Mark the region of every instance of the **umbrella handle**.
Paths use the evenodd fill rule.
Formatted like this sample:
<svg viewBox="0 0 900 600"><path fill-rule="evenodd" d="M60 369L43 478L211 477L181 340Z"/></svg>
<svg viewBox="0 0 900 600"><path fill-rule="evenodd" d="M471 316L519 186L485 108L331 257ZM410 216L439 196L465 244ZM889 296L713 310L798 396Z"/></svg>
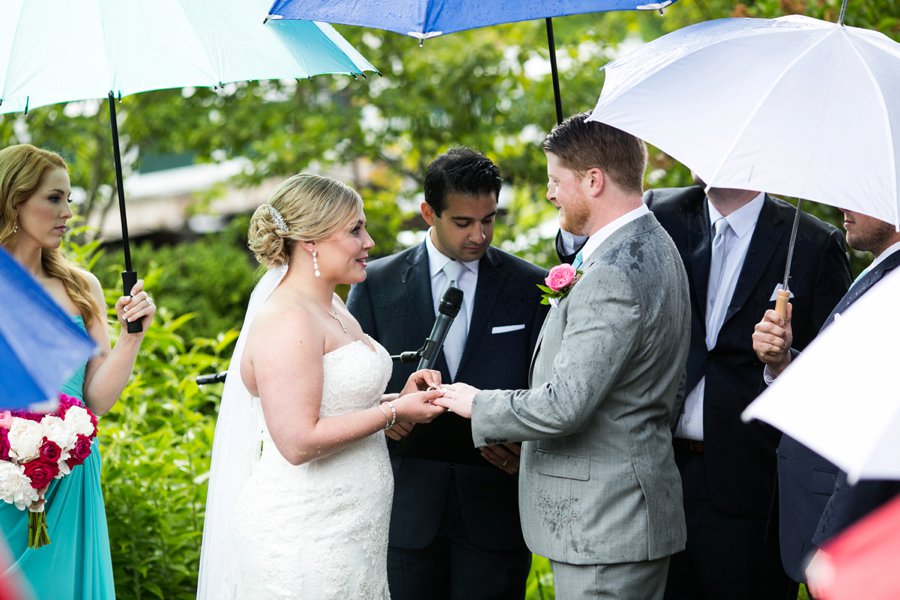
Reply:
<svg viewBox="0 0 900 600"><path fill-rule="evenodd" d="M136 271L124 271L121 273L123 284L123 289L127 295L131 296L130 292L136 283L138 278ZM131 321L126 323L126 330L130 334L143 332L141 320Z"/></svg>
<svg viewBox="0 0 900 600"><path fill-rule="evenodd" d="M783 289L779 289L776 294L776 299L775 310L783 320L787 320L787 307L790 297L790 292Z"/></svg>

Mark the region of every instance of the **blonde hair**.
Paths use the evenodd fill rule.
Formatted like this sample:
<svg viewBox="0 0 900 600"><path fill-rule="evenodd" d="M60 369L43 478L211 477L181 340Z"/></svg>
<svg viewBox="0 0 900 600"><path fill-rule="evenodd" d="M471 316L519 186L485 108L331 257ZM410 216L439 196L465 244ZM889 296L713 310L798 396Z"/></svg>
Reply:
<svg viewBox="0 0 900 600"><path fill-rule="evenodd" d="M27 144L19 144L0 150L0 245L7 248L16 233L17 208L29 199L42 184L48 172L59 168L68 170L67 164L58 154ZM59 248L41 250L41 265L48 275L61 281L67 294L82 315L86 326L90 326L94 318L103 318L104 307L98 305L90 290L90 284L85 272L74 263L65 258Z"/></svg>
<svg viewBox="0 0 900 600"><path fill-rule="evenodd" d="M259 262L269 268L287 263L298 241L316 241L326 238L337 230L356 213L362 210L363 204L360 195L352 188L336 180L311 174L302 173L292 176L280 184L266 203L258 207L251 218L248 234L248 246ZM282 216L282 223L278 222L278 215Z"/></svg>

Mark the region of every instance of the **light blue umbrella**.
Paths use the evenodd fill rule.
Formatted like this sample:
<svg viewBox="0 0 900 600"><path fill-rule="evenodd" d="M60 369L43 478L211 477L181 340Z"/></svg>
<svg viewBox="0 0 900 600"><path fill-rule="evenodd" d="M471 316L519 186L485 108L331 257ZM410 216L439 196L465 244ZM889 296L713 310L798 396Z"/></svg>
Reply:
<svg viewBox="0 0 900 600"><path fill-rule="evenodd" d="M263 23L268 0L0 0L0 113L20 112L42 105L97 98L108 98L125 260L124 289L127 294L138 278L131 264L114 99L133 93L190 86L215 88L231 82L288 78L306 78L321 74L357 74L377 70L329 25L305 22ZM140 322L128 323L129 332L140 331Z"/></svg>
<svg viewBox="0 0 900 600"><path fill-rule="evenodd" d="M92 355L96 346L93 341L7 252L0 247L0 409L18 408L55 398L63 382Z"/></svg>
<svg viewBox="0 0 900 600"><path fill-rule="evenodd" d="M544 18L546 24L558 123L562 121L563 115L559 85L552 25L552 18L583 13L625 10L661 10L676 0L649 2L645 0L318 0L314 2L307 0L276 0L269 12L269 19L302 19L377 28L411 36L422 40L450 33L499 24Z"/></svg>

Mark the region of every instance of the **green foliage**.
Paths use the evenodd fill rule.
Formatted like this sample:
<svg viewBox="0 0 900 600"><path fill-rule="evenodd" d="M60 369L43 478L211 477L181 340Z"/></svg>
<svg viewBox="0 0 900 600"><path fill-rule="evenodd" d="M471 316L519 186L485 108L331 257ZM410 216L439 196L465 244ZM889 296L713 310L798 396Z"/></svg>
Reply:
<svg viewBox="0 0 900 600"><path fill-rule="evenodd" d="M231 331L211 339L195 339L189 351L179 331L187 319L173 317L163 309L146 335L134 375L113 410L101 419L100 434L103 462L102 482L108 520L117 596L123 598L191 599L195 597L204 514L207 476L215 423L215 411L221 386L200 389L193 380L197 374L223 369L226 365L227 353L237 334Z"/></svg>
<svg viewBox="0 0 900 600"><path fill-rule="evenodd" d="M555 600L555 593L553 583L553 575L549 559L533 554L531 568L526 585L526 600Z"/></svg>
<svg viewBox="0 0 900 600"><path fill-rule="evenodd" d="M166 308L172 314L189 316L179 332L186 341L198 337L212 337L222 331L240 327L248 299L257 278L255 273L258 265L246 247L247 219L237 219L222 233L206 235L197 240L172 246L152 247L148 244L137 245L132 254L141 259L139 276L145 279L146 288L158 306ZM105 287L121 290L121 259L118 251L109 251L99 260L95 270Z"/></svg>

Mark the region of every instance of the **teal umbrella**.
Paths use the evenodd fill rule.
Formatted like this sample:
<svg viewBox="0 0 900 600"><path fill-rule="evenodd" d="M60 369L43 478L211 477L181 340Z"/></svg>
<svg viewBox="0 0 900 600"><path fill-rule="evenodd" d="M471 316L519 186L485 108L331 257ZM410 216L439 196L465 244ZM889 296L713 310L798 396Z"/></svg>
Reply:
<svg viewBox="0 0 900 600"><path fill-rule="evenodd" d="M124 289L127 294L138 279L131 262L114 100L124 95L147 91L191 86L216 88L231 82L267 79L306 78L320 74L359 74L376 69L329 25L306 22L263 23L269 0L3 0L0 4L0 113L22 112L38 106L85 99L108 98L109 104L117 187L125 256ZM129 331L140 331L140 322L129 323Z"/></svg>

